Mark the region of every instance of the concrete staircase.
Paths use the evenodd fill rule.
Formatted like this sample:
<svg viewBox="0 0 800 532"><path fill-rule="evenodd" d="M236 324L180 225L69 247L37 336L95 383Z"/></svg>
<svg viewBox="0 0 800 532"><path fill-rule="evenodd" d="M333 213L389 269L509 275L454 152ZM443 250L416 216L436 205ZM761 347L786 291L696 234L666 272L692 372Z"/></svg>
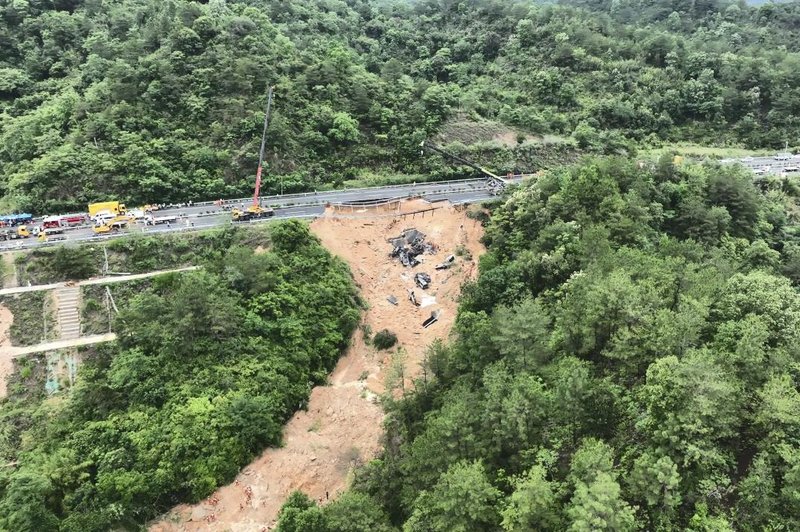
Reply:
<svg viewBox="0 0 800 532"><path fill-rule="evenodd" d="M79 309L80 293L80 286L58 288L55 294L58 302L57 319L60 330L60 340L70 340L80 338L80 313Z"/></svg>

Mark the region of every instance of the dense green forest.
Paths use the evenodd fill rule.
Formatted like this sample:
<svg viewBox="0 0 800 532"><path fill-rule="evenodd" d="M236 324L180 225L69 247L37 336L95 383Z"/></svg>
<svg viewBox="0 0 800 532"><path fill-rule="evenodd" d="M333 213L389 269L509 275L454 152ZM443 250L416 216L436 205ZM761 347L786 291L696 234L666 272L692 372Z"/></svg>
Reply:
<svg viewBox="0 0 800 532"><path fill-rule="evenodd" d="M465 288L452 343L432 346L426 375L403 400L390 402L384 455L361 470L346 499L321 509L298 493L289 500L281 516L282 532L389 530L396 526L407 532L597 530L787 531L800 529L800 357L797 338L800 330L800 242L796 233L798 188L788 190L778 181L758 190L743 170L715 165L674 167L667 158L646 168L625 159L598 159L552 172L514 192L505 204L494 210L486 233L489 252L481 258L479 279ZM343 513L354 515L351 526L342 521Z"/></svg>
<svg viewBox="0 0 800 532"><path fill-rule="evenodd" d="M441 141L483 141L472 147L456 144L501 172L539 170L548 145L536 141L548 135L558 147L614 153L679 141L771 148L800 143L800 9L797 2L751 7L727 0L613 0L575 0L556 5L517 0L208 0L12 0L0 5L0 208L48 212L84 208L88 200L117 197L132 203L185 201L247 194L252 188L267 87L274 84L277 104L269 135L266 192L276 192L281 179L288 191L336 185L354 177L389 173L434 174L441 177L472 172L419 154L418 142L446 131L450 122L499 125L507 133L498 139L459 135Z"/></svg>
<svg viewBox="0 0 800 532"><path fill-rule="evenodd" d="M303 224L295 221L272 226L269 251L258 254L243 246L232 246L198 271L155 278L146 289L123 304L114 326L119 339L84 356L78 384L68 396L47 401L35 394L14 391L0 406L0 530L43 532L57 530L78 532L134 529L179 501L197 501L234 475L266 446L279 445L284 421L306 401L312 385L324 381L358 322L357 296L347 267L329 255Z"/></svg>

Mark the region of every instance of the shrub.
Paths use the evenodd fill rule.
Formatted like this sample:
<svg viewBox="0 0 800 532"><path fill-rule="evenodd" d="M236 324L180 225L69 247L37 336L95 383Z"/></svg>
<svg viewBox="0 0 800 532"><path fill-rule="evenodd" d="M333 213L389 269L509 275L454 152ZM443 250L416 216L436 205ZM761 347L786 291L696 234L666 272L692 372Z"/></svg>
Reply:
<svg viewBox="0 0 800 532"><path fill-rule="evenodd" d="M385 350L390 348L397 343L397 338L396 334L392 332L387 329L384 329L376 333L372 341L373 345L380 350Z"/></svg>

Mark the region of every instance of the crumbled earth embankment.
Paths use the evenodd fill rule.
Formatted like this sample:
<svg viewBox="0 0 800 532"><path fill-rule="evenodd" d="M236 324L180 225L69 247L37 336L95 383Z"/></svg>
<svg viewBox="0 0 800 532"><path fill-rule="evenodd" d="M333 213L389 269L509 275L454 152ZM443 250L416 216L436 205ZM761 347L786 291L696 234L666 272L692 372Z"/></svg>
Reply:
<svg viewBox="0 0 800 532"><path fill-rule="evenodd" d="M351 468L375 457L380 450L383 414L377 398L386 390L387 377L398 374L399 360L403 361L402 372L406 386L418 375L428 345L437 338L446 339L455 320L461 284L477 274L477 259L483 251L480 241L483 231L479 223L467 217L465 209L439 203L432 205L419 200L403 202L392 215L385 211L354 209L328 213L312 223L311 228L329 250L348 263L367 307L362 320L362 329L356 332L350 347L330 376L329 385L314 388L306 411L297 412L284 429L284 447L267 450L239 474L234 482L217 490L212 496L196 505L179 505L151 527L151 531L230 530L236 532L262 531L274 526L280 506L292 491L301 490L322 503L345 489ZM413 227L424 233L426 241L438 247L437 255L421 255L422 263L411 270L389 256L392 247L388 240ZM390 351L378 351L364 340L364 331L377 332L386 328L398 335L398 345ZM431 287L424 291L415 285L413 278L416 272L425 272L432 277ZM450 269L436 271L434 266L456 251L458 255ZM433 312L439 312L439 320L425 330L421 324ZM421 306L415 306L408 299L408 290L413 290ZM397 306L388 301L389 295L397 298ZM402 347L402 358L395 353Z"/></svg>

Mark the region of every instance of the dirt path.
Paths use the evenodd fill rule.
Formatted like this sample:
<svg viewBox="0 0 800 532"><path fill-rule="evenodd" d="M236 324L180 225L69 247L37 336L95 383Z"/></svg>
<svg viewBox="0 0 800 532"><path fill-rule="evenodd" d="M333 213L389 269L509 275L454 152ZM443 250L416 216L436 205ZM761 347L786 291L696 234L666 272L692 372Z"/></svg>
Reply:
<svg viewBox="0 0 800 532"><path fill-rule="evenodd" d="M162 270L138 274L123 275L119 276L95 278L81 281L73 284L79 286L95 285L99 284L103 285L153 277L165 274L172 273L197 270L197 265L188 267L166 270ZM64 282L50 284L21 287L7 288L0 290L0 296L5 295L11 295L19 293L57 289L68 285Z"/></svg>
<svg viewBox="0 0 800 532"><path fill-rule="evenodd" d="M12 252L1 253L5 268L5 274L0 284L0 288L13 288L18 286L17 272L15 262L16 253Z"/></svg>
<svg viewBox="0 0 800 532"><path fill-rule="evenodd" d="M13 323L13 316L9 309L0 304L0 398L6 397L7 391L7 380L12 374L14 369L13 358L10 354L11 346L10 329Z"/></svg>
<svg viewBox="0 0 800 532"><path fill-rule="evenodd" d="M299 489L323 503L345 489L352 466L374 458L380 450L383 414L376 398L383 390L392 357L365 344L361 330L355 332L351 346L330 377L330 385L313 389L307 412L299 412L286 424L283 448L267 450L239 474L234 483L220 488L213 496L199 504L177 506L149 529L156 532L213 530L239 532L258 532L273 524L282 503L291 492ZM349 214L347 218L322 217L311 224L311 228L329 250L347 262L368 306L362 323L374 332L387 328L397 333L399 345L405 350L405 381L418 374L427 346L436 338L447 338L454 321L461 284L477 272L476 260L483 250L479 240L483 232L480 224L466 217L465 212L444 204L442 208L424 217L401 219L374 216L374 212L362 211L363 218ZM439 246L439 254L425 256L426 263L409 270L387 256L392 248L386 240L413 226L427 235L427 240ZM426 295L436 298L436 303L425 308L414 307L407 299L407 289L414 289L419 298L424 293L413 285L413 274L421 270L431 275L433 282ZM432 267L460 246L471 254L474 260L457 259L453 269L438 272ZM420 326L433 310L441 310L440 321L426 330ZM402 205L405 212L427 208L430 204L412 200ZM398 299L397 307L386 300L391 294Z"/></svg>
<svg viewBox="0 0 800 532"><path fill-rule="evenodd" d="M49 342L23 347L16 347L4 348L0 353L0 359L7 356L11 358L32 354L68 348L95 344L99 343L108 342L116 340L116 333L106 333L102 334Z"/></svg>

